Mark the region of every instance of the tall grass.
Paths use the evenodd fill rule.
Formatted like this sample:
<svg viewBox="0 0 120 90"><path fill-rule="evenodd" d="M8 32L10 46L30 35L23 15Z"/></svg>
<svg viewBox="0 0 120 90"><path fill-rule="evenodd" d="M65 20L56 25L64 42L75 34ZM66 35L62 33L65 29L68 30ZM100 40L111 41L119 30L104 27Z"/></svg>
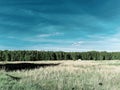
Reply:
<svg viewBox="0 0 120 90"><path fill-rule="evenodd" d="M119 61L80 61L64 61L60 62L62 63L61 65L54 67L50 67L42 68L31 70L16 71L10 72L6 72L3 70L0 71L0 90L120 90L120 66L118 65ZM19 77L22 79L18 80L15 80L8 76L6 76L6 73L13 76Z"/></svg>

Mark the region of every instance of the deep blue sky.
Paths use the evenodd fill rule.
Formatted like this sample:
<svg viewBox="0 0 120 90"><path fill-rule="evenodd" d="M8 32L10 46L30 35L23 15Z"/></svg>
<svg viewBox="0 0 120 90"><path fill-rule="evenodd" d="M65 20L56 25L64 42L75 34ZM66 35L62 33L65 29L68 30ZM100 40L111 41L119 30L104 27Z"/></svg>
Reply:
<svg viewBox="0 0 120 90"><path fill-rule="evenodd" d="M92 50L107 51L120 51L120 0L0 0L0 49L3 50L7 49L12 50L51 50L70 51L88 51Z"/></svg>

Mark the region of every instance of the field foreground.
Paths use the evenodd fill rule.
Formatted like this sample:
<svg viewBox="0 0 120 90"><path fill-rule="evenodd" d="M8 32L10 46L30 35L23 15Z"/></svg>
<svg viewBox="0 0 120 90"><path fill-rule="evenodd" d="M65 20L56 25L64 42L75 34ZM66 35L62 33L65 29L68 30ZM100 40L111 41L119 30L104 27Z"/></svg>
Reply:
<svg viewBox="0 0 120 90"><path fill-rule="evenodd" d="M39 64L44 63L50 63L55 64L59 63L59 65L55 66L40 67L35 69L28 70L24 70L10 71L0 70L0 90L120 90L120 62L119 60L109 61L105 60L107 61L58 61L34 62L35 63ZM15 63L22 63L20 62L12 62ZM0 63L1 65L2 63L2 62ZM32 63L34 63L33 62L29 62Z"/></svg>

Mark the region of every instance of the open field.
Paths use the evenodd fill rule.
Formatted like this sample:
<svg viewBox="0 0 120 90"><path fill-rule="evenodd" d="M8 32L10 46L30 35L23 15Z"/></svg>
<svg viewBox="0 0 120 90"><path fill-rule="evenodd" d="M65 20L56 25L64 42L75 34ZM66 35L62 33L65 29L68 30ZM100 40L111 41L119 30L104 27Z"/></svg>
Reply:
<svg viewBox="0 0 120 90"><path fill-rule="evenodd" d="M104 60L106 61L49 61L31 62L10 62L12 63L6 62L1 62L0 65L6 64L10 64L23 63L46 64L58 64L54 66L37 67L31 69L23 70L25 69L19 70L5 71L4 69L0 70L0 90L120 90L120 61L118 60L110 61Z"/></svg>

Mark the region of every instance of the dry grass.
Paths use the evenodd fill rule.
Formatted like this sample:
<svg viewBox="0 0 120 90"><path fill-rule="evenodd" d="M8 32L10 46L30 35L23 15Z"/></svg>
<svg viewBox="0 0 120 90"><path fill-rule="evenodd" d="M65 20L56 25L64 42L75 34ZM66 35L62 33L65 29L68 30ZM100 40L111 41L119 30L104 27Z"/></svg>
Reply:
<svg viewBox="0 0 120 90"><path fill-rule="evenodd" d="M2 89L0 88L0 90L17 90L16 87L19 90L120 90L120 61L117 60L113 61L72 61L68 60L70 61L51 61L33 62L36 63L61 63L59 66L42 68L31 70L27 70L10 72L6 72L7 73L11 75L20 77L23 78L19 81L17 81L11 88L13 89L6 89L5 87ZM4 71L1 71L1 75L5 75L5 73Z"/></svg>

